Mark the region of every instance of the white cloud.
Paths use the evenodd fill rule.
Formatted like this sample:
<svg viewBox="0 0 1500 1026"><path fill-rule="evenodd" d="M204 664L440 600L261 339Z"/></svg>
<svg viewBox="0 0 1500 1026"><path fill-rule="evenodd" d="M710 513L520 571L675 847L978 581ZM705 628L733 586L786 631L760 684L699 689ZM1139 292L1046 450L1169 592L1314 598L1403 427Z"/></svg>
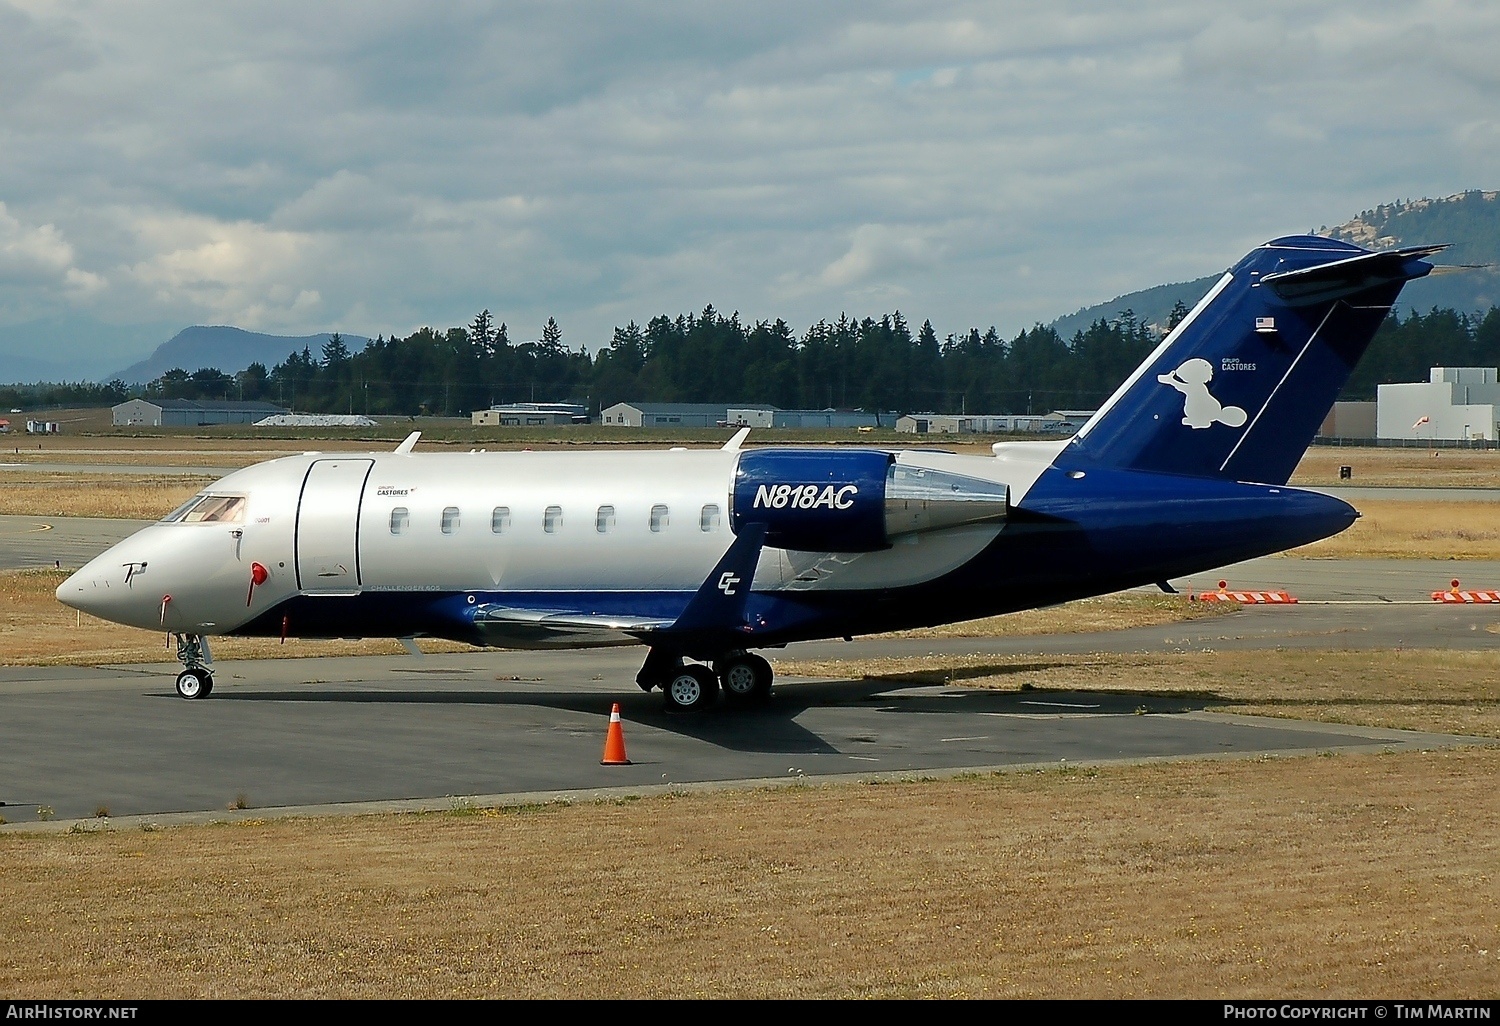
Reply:
<svg viewBox="0 0 1500 1026"><path fill-rule="evenodd" d="M856 229L849 249L836 260L826 266L818 276L818 284L835 289L865 283L875 276L892 274L913 266L931 262L934 252L924 234L899 226L867 224Z"/></svg>
<svg viewBox="0 0 1500 1026"><path fill-rule="evenodd" d="M1252 10L1193 0L881 3L430 5L410 3L203 5L182 0L132 8L95 0L0 5L0 198L0 313L46 309L62 319L108 295L111 316L134 325L209 319L296 332L338 329L369 335L466 322L482 306L527 334L556 315L573 343L604 341L614 323L714 305L800 324L842 312L877 315L892 303L946 331L993 323L1007 333L1133 288L1211 273L1263 238L1341 219L1384 200L1500 185L1499 98L1500 7L1474 0L1266 2Z"/></svg>
<svg viewBox="0 0 1500 1026"><path fill-rule="evenodd" d="M10 213L5 203L0 202L0 285L9 289L30 287L50 292L60 291L80 299L105 287L104 279L75 265L75 251L56 226L50 223L29 227Z"/></svg>
<svg viewBox="0 0 1500 1026"><path fill-rule="evenodd" d="M305 234L268 228L250 221L224 222L202 216L148 214L135 218L134 227L142 250L149 255L127 268L128 277L149 291L158 303L174 309L195 308L220 322L254 329L295 324L298 317L317 306L306 299L317 292L300 287L312 269L311 261L316 255L316 241Z"/></svg>

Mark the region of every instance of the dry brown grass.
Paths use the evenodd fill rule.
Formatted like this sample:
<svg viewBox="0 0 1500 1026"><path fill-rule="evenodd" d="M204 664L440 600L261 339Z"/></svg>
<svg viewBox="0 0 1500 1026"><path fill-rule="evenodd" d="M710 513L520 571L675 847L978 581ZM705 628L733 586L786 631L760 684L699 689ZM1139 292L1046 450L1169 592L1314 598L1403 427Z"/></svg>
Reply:
<svg viewBox="0 0 1500 1026"><path fill-rule="evenodd" d="M0 572L0 665L92 665L176 661L175 648L166 648L166 634L114 624L62 606L55 598L55 589L67 577L67 571L26 570ZM397 641L387 639L318 641L289 639L284 645L277 639L241 638L212 638L211 645L215 659L248 659L345 655L397 655L405 651ZM426 652L470 651L469 647L443 641L423 639L419 645Z"/></svg>
<svg viewBox="0 0 1500 1026"><path fill-rule="evenodd" d="M1186 595L1157 594L1126 592L1075 601L1054 606L928 628L891 633L880 637L914 638L949 638L1021 636L1107 631L1182 622L1223 615L1241 608L1237 603L1202 603L1190 601Z"/></svg>
<svg viewBox="0 0 1500 1026"><path fill-rule="evenodd" d="M213 480L207 477L167 475L99 475L43 473L13 471L0 478L5 487L0 490L0 514L61 517L67 516L154 520L173 510Z"/></svg>
<svg viewBox="0 0 1500 1026"><path fill-rule="evenodd" d="M1431 999L1492 997L1500 967L1500 751L1454 752L1160 765L1010 774L948 781L698 794L572 806L57 835L0 835L0 877L6 881L6 929L0 932L0 991L12 998L874 998L975 997L1363 998L1390 993Z"/></svg>
<svg viewBox="0 0 1500 1026"><path fill-rule="evenodd" d="M1362 500L1351 503L1363 514L1348 530L1331 538L1289 551L1288 556L1317 558L1500 559L1500 502L1424 502L1389 500Z"/></svg>
<svg viewBox="0 0 1500 1026"><path fill-rule="evenodd" d="M305 450L346 451L390 448L385 438L317 437L234 437L224 429L174 430L160 433L110 428L108 410L79 410L48 414L48 419L62 419L66 434L42 438L21 434L0 438L0 453L9 450L22 460L97 459L107 462L202 463L210 455L215 465L238 465ZM1330 485L1440 487L1500 487L1500 451L1313 446L1303 456L1290 483L1308 486ZM590 433L586 436L575 430L559 429L554 433L529 434L523 444L573 446L579 443L619 448L615 434ZM903 436L904 444L937 447L968 455L990 455L992 439ZM492 448L508 446L515 432L476 429L468 439L430 438L424 445L484 445ZM398 438L407 427L431 427L417 422L410 425L390 425L374 433ZM631 433L628 446L652 448L654 435ZM1339 466L1351 466L1352 480L1340 481ZM695 444L689 440L673 438L672 444ZM701 441L696 444L717 445L721 441Z"/></svg>
<svg viewBox="0 0 1500 1026"><path fill-rule="evenodd" d="M19 455L0 453L8 463L31 464L104 464L114 466L136 466L140 465L198 467L207 466L237 468L285 456L292 452L302 452L308 447L304 444L286 452L269 449L221 450L170 450L76 449L60 451L22 451ZM365 445L362 451L368 451L371 446Z"/></svg>
<svg viewBox="0 0 1500 1026"><path fill-rule="evenodd" d="M1308 450L1291 478L1290 484L1312 487L1334 485L1425 487L1500 487L1500 450L1419 449L1366 447L1360 448L1342 448L1315 446ZM1347 481L1339 479L1339 467L1351 466L1351 478Z"/></svg>
<svg viewBox="0 0 1500 1026"><path fill-rule="evenodd" d="M944 683L1003 691L1042 690L1110 691L1139 695L1143 707L1150 710L1152 700L1181 696L1204 700L1211 710L1500 738L1500 687L1494 652L1425 649L1348 651L1281 649L1265 651L1190 652L1166 654L1022 655L968 655L856 660L782 660L775 663L778 674L829 679L873 678L924 684Z"/></svg>

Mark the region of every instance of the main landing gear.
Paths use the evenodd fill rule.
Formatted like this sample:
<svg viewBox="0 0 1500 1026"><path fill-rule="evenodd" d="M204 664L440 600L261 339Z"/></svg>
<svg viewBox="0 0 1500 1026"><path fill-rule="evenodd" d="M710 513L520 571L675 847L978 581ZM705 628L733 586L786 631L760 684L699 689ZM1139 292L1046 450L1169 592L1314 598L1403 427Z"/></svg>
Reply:
<svg viewBox="0 0 1500 1026"><path fill-rule="evenodd" d="M209 696L213 689L213 675L207 664L209 657L207 645L198 634L177 634L177 656L186 668L177 676L176 689L179 696L188 699L200 699Z"/></svg>
<svg viewBox="0 0 1500 1026"><path fill-rule="evenodd" d="M686 663L682 657L652 649L637 677L637 684L648 691L655 687L662 688L668 710L691 711L707 708L716 701L721 690L728 701L740 706L748 706L763 703L770 697L773 681L773 670L763 657L742 651L732 652L714 660L711 666L700 663Z"/></svg>

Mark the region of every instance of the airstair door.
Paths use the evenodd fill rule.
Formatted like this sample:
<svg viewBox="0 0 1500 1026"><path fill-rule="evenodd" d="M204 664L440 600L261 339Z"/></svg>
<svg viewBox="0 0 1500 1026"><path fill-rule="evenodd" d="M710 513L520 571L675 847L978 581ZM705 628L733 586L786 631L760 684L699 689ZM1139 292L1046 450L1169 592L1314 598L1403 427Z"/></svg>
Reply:
<svg viewBox="0 0 1500 1026"><path fill-rule="evenodd" d="M363 490L374 461L369 459L325 459L312 463L305 478L299 501L296 530L296 559L298 586L305 593L346 595L359 592L361 582L358 557L358 521Z"/></svg>

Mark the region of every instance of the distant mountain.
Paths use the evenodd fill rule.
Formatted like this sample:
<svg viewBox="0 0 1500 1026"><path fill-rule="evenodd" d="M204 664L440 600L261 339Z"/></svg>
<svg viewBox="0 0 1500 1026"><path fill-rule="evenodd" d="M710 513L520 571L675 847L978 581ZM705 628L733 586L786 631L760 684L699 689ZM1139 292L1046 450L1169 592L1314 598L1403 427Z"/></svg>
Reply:
<svg viewBox="0 0 1500 1026"><path fill-rule="evenodd" d="M1086 329L1098 319L1111 320L1127 309L1133 312L1137 321L1164 329L1174 305L1180 301L1190 310L1222 275L1221 271L1192 281L1161 285L1120 296L1108 302L1085 308L1055 320L1051 325L1064 340L1070 340L1076 332Z"/></svg>
<svg viewBox="0 0 1500 1026"><path fill-rule="evenodd" d="M1321 227L1313 233L1341 239L1370 249L1443 242L1451 246L1434 260L1442 265L1479 264L1500 265L1500 192L1469 191L1440 199L1422 199L1381 205L1335 227ZM1222 270L1188 282L1155 286L1118 297L1059 318L1050 325L1066 340L1098 319L1112 319L1128 308L1140 322L1164 327L1174 304L1180 301L1190 309L1222 274ZM1425 311L1436 307L1483 313L1500 303L1500 266L1454 272L1439 272L1411 283L1402 292L1399 309Z"/></svg>
<svg viewBox="0 0 1500 1026"><path fill-rule="evenodd" d="M13 355L7 354L0 361L0 380L7 384L41 382L57 382L73 380L79 378L78 373L70 374L68 368L56 362L27 355Z"/></svg>
<svg viewBox="0 0 1500 1026"><path fill-rule="evenodd" d="M1375 249L1434 243L1449 243L1451 247L1432 259L1440 265L1487 264L1492 266L1453 273L1439 271L1408 285L1401 295L1401 307L1425 312L1434 307L1451 308L1464 312L1486 312L1500 302L1500 215L1500 192L1469 191L1442 199L1422 199L1383 205L1334 228L1321 228L1318 233Z"/></svg>
<svg viewBox="0 0 1500 1026"><path fill-rule="evenodd" d="M293 353L308 347L316 357L330 337L329 333L294 337L263 334L227 326L195 326L184 329L157 347L150 357L102 380L118 378L128 383L143 383L152 381L175 367L189 372L211 367L233 375L258 361L270 369ZM351 353L361 351L370 340L361 336L341 334Z"/></svg>

